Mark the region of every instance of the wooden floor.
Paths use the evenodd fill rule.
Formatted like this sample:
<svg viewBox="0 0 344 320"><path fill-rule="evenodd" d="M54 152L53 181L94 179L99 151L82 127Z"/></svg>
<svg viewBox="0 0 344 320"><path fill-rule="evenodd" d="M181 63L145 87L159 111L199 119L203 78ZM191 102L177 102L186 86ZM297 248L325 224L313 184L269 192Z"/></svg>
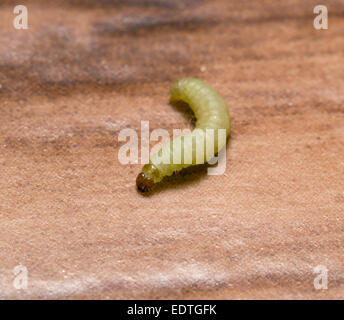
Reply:
<svg viewBox="0 0 344 320"><path fill-rule="evenodd" d="M56 298L147 299L275 299L344 298L344 1L321 1L329 9L329 29L317 31L313 27L313 9L320 1L306 0L301 1L155 0L102 0L28 1L29 30L16 30L13 26L13 8L18 2L4 0L0 7L0 299ZM225 174L217 176L206 175L206 168L192 170L165 181L151 196L145 197L136 192L135 180L141 164L121 165L118 159L118 150L124 143L118 141L118 134L124 127L140 131L141 120L150 121L150 129L192 128L190 117L168 104L168 92L171 81L186 76L198 77L215 87L228 102L232 121L232 134L227 150L227 165ZM321 265L328 269L328 290L316 290L314 268ZM28 271L28 289L17 289L16 280L22 269L13 269L20 264Z"/></svg>

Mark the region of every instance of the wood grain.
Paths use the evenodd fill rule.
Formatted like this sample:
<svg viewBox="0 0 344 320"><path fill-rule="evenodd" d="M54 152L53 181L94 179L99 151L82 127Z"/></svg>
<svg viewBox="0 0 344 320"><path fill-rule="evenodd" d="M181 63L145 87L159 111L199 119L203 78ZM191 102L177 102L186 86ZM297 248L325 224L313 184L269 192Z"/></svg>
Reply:
<svg viewBox="0 0 344 320"><path fill-rule="evenodd" d="M329 10L329 30L316 31L313 27L313 7L319 3L313 0L297 1L228 1L116 0L27 1L29 13L29 30L15 30L12 25L14 1L4 0L0 7L0 298L31 299L75 298L126 299L139 298L162 299L206 298L213 299L304 299L315 298L342 299L344 295L344 81L343 49L344 5L342 1L321 1ZM135 190L135 179L142 165L121 165L118 160L118 132L125 127L140 130L140 120L150 120L150 130L192 127L188 117L168 104L168 91L171 81L184 76L198 77L214 86L228 102L232 119L232 133L227 152L227 169L223 176L208 176L204 167L169 179L150 197L143 197ZM323 264L329 271L328 290L315 290L313 268ZM13 267L23 264L28 270L28 289L15 290Z"/></svg>

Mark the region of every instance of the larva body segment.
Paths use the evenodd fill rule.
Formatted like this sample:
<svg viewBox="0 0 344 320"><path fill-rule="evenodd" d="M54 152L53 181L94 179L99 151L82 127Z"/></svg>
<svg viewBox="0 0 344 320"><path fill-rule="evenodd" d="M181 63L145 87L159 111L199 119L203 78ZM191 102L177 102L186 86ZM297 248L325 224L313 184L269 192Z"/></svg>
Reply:
<svg viewBox="0 0 344 320"><path fill-rule="evenodd" d="M169 176L178 171L191 165L207 162L213 158L217 152L225 146L226 140L218 140L218 129L226 129L226 139L230 133L230 118L226 102L222 98L217 91L199 79L189 78L184 78L174 82L171 87L170 91L171 101L184 101L190 106L194 113L197 120L195 129L190 134L183 136L179 136L169 143L163 146L160 151L152 156L149 163L143 167L142 171L137 178L137 186L139 190L143 192L150 191L154 184L160 182L165 176ZM213 148L206 148L207 141L213 145Z"/></svg>

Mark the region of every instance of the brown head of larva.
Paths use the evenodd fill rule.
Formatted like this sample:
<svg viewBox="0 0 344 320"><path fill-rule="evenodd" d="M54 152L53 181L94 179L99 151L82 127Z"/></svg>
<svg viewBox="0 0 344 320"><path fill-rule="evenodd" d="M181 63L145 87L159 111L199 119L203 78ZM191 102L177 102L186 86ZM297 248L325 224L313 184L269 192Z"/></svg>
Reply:
<svg viewBox="0 0 344 320"><path fill-rule="evenodd" d="M153 188L155 184L154 180L155 181L160 181L159 177L160 175L159 171L153 164L149 163L150 164L146 164L142 169L142 172L138 175L136 181L137 187L140 192L145 193L152 191Z"/></svg>
<svg viewBox="0 0 344 320"><path fill-rule="evenodd" d="M139 173L137 177L136 182L137 187L140 192L145 193L152 191L154 185L154 181L146 176L142 171L141 173Z"/></svg>

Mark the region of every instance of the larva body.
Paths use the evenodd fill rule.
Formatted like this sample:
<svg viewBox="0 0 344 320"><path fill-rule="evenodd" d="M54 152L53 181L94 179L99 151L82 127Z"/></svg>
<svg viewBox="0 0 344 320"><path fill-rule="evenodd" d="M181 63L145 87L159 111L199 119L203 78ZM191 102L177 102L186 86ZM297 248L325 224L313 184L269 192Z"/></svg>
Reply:
<svg viewBox="0 0 344 320"><path fill-rule="evenodd" d="M197 120L195 129L190 134L183 136L179 136L169 143L163 146L158 153L154 154L151 158L149 164L145 165L136 180L138 189L143 192L150 191L154 184L160 182L165 176L169 176L178 171L191 165L207 162L214 157L217 152L224 147L226 143L226 139L218 140L218 130L223 128L227 139L230 132L230 118L226 102L222 98L217 91L199 79L189 78L184 78L174 82L171 87L170 91L171 101L183 101L187 103L193 111ZM205 147L206 141L211 141L213 148L209 148ZM174 161L176 159L181 161ZM188 159L191 161L184 161Z"/></svg>

